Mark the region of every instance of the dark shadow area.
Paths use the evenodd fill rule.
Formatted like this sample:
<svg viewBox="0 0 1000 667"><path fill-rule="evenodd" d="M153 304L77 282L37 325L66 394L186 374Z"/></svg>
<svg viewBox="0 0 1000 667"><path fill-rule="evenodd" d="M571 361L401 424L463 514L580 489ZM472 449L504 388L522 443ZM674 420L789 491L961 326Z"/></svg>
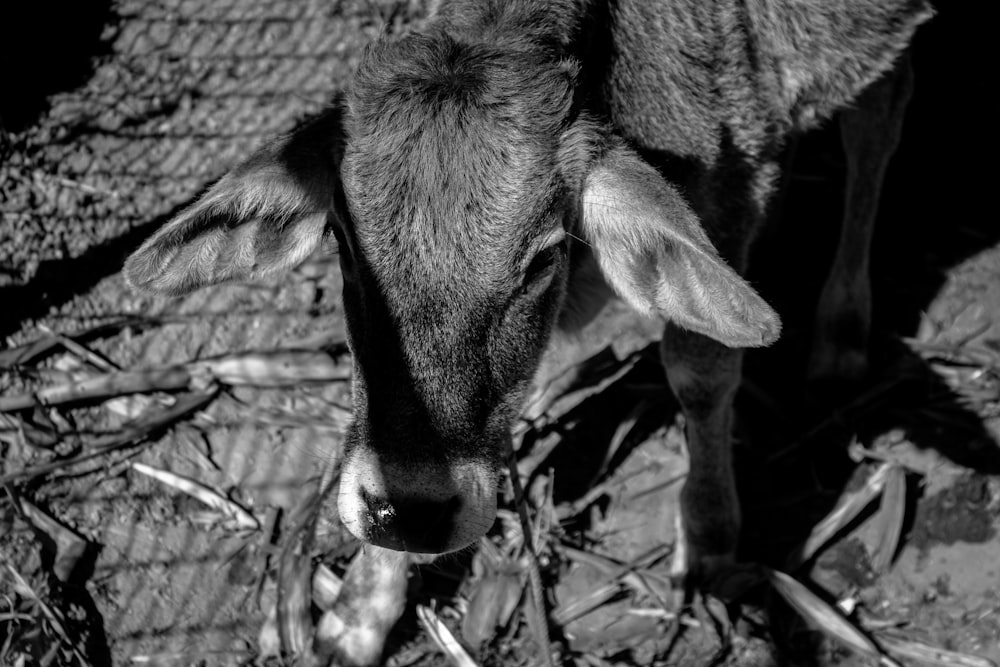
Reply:
<svg viewBox="0 0 1000 667"><path fill-rule="evenodd" d="M9 612L0 616L0 636L3 640L3 655L21 655L31 664L83 664L101 666L112 665L103 616L85 584L93 575L102 546L87 540L54 518L47 509L29 503L22 505L18 495L11 490L12 503L0 507L0 531L5 538L3 553L6 577L13 573L22 586L34 591L31 596L5 597ZM47 522L61 526L59 536L39 526ZM21 511L29 505L33 512L27 520Z"/></svg>
<svg viewBox="0 0 1000 667"><path fill-rule="evenodd" d="M4 317L0 319L0 339L20 330L24 322L41 317L76 297L85 294L102 280L121 271L127 257L139 247L146 238L205 194L215 181L209 181L191 198L168 211L133 228L126 233L90 247L77 257L42 261L28 283L0 286L0 301L5 307ZM322 114L300 118L295 128L303 128L319 118ZM99 129L78 127L72 130L73 135Z"/></svg>
<svg viewBox="0 0 1000 667"><path fill-rule="evenodd" d="M382 656L393 656L421 637L424 631L418 619L417 605L433 605L440 599L455 599L464 593L463 585L472 571L476 545L466 549L440 557L432 563L413 567L408 586L405 611L388 636Z"/></svg>
<svg viewBox="0 0 1000 667"><path fill-rule="evenodd" d="M13 631L4 647L13 654L31 656L36 664L85 664L97 667L112 666L112 660L104 628L104 619L86 588L59 582L54 576L48 576L46 602L49 606L62 610L72 610L60 627L62 638L73 646L71 655L76 659L64 658L65 662L52 659L52 648L57 636L47 619L41 614L31 621L37 625L32 632L20 632L17 625L10 627ZM0 625L0 633L5 634L6 627Z"/></svg>
<svg viewBox="0 0 1000 667"><path fill-rule="evenodd" d="M126 257L154 230L178 213L184 206L180 206L144 225L104 243L90 247L78 257L42 262L28 284L0 286L0 303L4 304L4 316L0 321L0 339L20 330L23 322L44 316L51 310L90 290L103 279L120 271Z"/></svg>
<svg viewBox="0 0 1000 667"><path fill-rule="evenodd" d="M109 52L108 43L102 39L102 33L112 17L109 0L37 0L33 2L7 3L0 12L0 91L0 128L10 132L19 132L29 127L48 106L48 97L58 92L74 89L84 84L92 73L94 59Z"/></svg>
<svg viewBox="0 0 1000 667"><path fill-rule="evenodd" d="M553 502L557 504L581 498L595 485L612 473L628 456L635 447L676 413L677 407L665 383L665 377L659 360L658 344L652 344L642 351L641 357L630 370L602 391L586 399L560 416L555 423L526 437L519 454L529 454L549 438L559 437L559 444L538 464L526 486L530 487L535 477L548 474L553 469ZM615 451L610 451L617 429L629 418L630 413L643 399L656 402L638 418L627 437ZM573 525L570 530L586 529L585 525Z"/></svg>
<svg viewBox="0 0 1000 667"><path fill-rule="evenodd" d="M984 40L972 36L968 18L949 5L918 31L912 53L917 85L905 119L902 139L885 179L871 257L874 313L870 375L863 383L831 389L809 385L805 378L816 304L834 252L842 213L846 163L836 120L800 138L790 159L789 181L781 201L781 213L757 244L750 273L752 283L781 314L785 325L781 341L769 349L749 351L745 363L745 382L737 400L736 467L744 513L741 560L780 567L819 520L830 511L848 486L870 473L849 457L847 447L856 438L863 444L893 428L919 448L933 449L971 472L966 484L974 495L988 476L1000 474L1000 450L976 413L927 363L900 340L916 334L921 317L956 265L1000 243L1000 228L990 214L989 188L975 158L994 137L975 116L984 100L967 88L969 64L985 62ZM538 469L555 468L556 503L584 496L616 428L639 398L623 380L566 415L565 440ZM799 666L830 664L829 646L820 646L814 633L803 632L802 619L774 600L764 587L758 587L748 600L764 607L786 664ZM909 484L903 541L921 541L934 499L922 498L917 483ZM627 376L641 384L664 382L652 349L650 359ZM677 407L666 400L660 418L670 419Z"/></svg>
<svg viewBox="0 0 1000 667"><path fill-rule="evenodd" d="M833 254L841 215L845 165L837 122L801 138L792 164L780 220L759 245L750 274L756 286L781 313L786 326L782 340L772 348L747 353L746 386L738 406L746 436L739 463L749 465L742 490L751 496L764 489L779 490L792 504L790 522L812 513L805 511L794 484L806 481L836 498L855 464L847 458L845 447L852 436L869 437L890 428L901 428L917 446L935 448L953 461L982 473L1000 474L1000 452L990 440L978 418L900 338L915 335L921 315L943 285L948 270L965 259L1000 242L1000 228L979 214L986 206L986 190L976 186L970 151L981 142L982 127L968 121L968 109L952 102L968 96L954 76L972 40L961 17L941 7L937 17L919 30L912 50L917 88L908 108L902 140L886 175L871 257L874 315L871 349L872 373L865 385L823 395L803 383L818 294Z"/></svg>
<svg viewBox="0 0 1000 667"><path fill-rule="evenodd" d="M834 505L854 476L866 476L847 455L847 446L856 436L862 443L893 428L919 448L932 448L971 471L974 477L1000 474L1000 451L975 412L924 361L899 339L916 335L921 316L946 281L947 272L962 261L1000 243L1000 227L981 213L989 209L984 179L974 168L976 149L986 141L983 125L971 118L969 104L977 95L963 86L969 81L967 66L986 58L970 52L986 42L972 36L968 19L951 6L938 6L938 16L918 31L912 51L917 84L905 118L902 141L890 165L884 185L871 256L873 302L872 373L862 385L830 391L804 383L815 305L834 251L843 203L845 163L836 121L801 138L794 154L780 217L758 246L751 272L752 281L784 317L783 339L771 349L752 351L746 356L744 389L738 399L737 468L744 513L743 559L780 567L788 554ZM838 664L815 634L803 632L801 621L784 606L765 603L789 665ZM922 499L911 493L906 531L915 540L922 518Z"/></svg>

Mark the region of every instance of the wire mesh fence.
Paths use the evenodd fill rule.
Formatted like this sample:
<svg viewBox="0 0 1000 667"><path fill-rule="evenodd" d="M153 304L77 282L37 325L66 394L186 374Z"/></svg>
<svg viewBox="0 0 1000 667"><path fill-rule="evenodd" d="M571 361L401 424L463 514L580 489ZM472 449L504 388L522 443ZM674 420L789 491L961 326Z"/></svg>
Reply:
<svg viewBox="0 0 1000 667"><path fill-rule="evenodd" d="M0 174L0 329L11 349L46 336L48 331L89 332L80 338L119 369L147 369L242 351L297 347L336 346L343 332L338 310L339 280L328 256L320 256L289 276L259 286L229 285L177 300L136 296L125 287L119 273L124 256L171 214L190 202L207 184L267 140L321 110L345 82L365 44L380 33L419 20L424 11L418 3L295 0L113 2L83 83L54 94L34 122L2 135ZM32 506L84 539L92 556L70 582L86 582L87 595L73 595L81 616L64 627L101 617L104 629L90 625L90 661L122 664L139 657L183 663L231 664L250 659L270 591L257 586L278 533L259 540L219 529L198 502L134 471L129 463L138 460L197 479L264 515L297 507L336 452L350 394L343 382L279 391L248 389L225 392L164 438L118 451L10 486L0 536L2 559L42 601L46 598L45 560L59 556L60 548L34 539L39 524L20 510ZM78 451L50 451L24 434L26 428L50 428L86 451L93 438L123 430L145 411L162 409L176 399L158 393L150 404L40 409L22 421L4 417L2 475L11 475L57 455L71 461ZM98 372L61 350L0 368L0 394L9 395ZM11 615L0 623L5 660L20 651L42 655L57 643L34 612L20 615L12 601ZM25 600L26 590L10 590L11 577L3 576L8 600ZM339 530L331 522L328 546L338 544Z"/></svg>
<svg viewBox="0 0 1000 667"><path fill-rule="evenodd" d="M114 22L105 28L102 47L110 52L95 61L92 76L80 87L54 95L50 107L35 125L8 139L2 195L3 228L0 232L0 263L13 283L30 283L41 263L73 259L157 219L188 200L207 182L266 138L291 128L295 121L320 109L346 77L364 44L384 28L388 7L365 2L289 2L185 3L121 3L114 6Z"/></svg>
<svg viewBox="0 0 1000 667"><path fill-rule="evenodd" d="M0 336L0 402L68 382L128 371L186 367L191 361L264 350L342 350L344 322L339 309L340 279L330 247L286 276L259 283L218 286L175 300L133 294L119 275L125 255L215 179L264 142L321 110L345 83L367 43L379 34L421 25L429 0L118 0L88 3L104 24L90 51L63 63L83 78L8 116L8 100L0 99ZM266 574L288 541L296 513L309 503L338 452L351 398L345 381L278 389L228 387L198 404L198 386L179 395L150 390L144 400L98 401L0 414L0 665L66 648L45 609L54 614L86 655L61 654L64 663L242 664L256 659L257 633L276 594ZM908 117L908 134L887 185L881 232L882 312L913 322L952 262L997 242L996 231L979 213L959 215L964 198L931 196L935 190L968 191L964 173L942 174L941 164L970 164L950 152L955 144L973 144L974 127L952 135L965 110L942 116L928 99L960 99L949 87L957 67L952 50L926 47L918 67L918 93ZM837 218L843 161L835 133L802 148L790 176L798 188L781 231L798 233L787 246L764 240L764 281L806 291L809 279L789 281L787 275L819 274L817 217ZM135 461L195 479L255 514L261 529L247 535L223 525L225 517L131 466ZM0 64L27 82L41 53L64 57L59 41L42 39ZM319 549L335 558L353 548L342 535L333 506L321 516ZM146 437L121 439L141 422L184 406L186 400L197 407ZM980 303L996 272L992 269L960 298ZM52 332L71 333L99 358L86 360ZM45 29L8 20L0 34L46 35ZM757 357L757 377L776 375L774 357ZM787 538L766 504L757 522ZM780 481L790 508L800 505L786 474ZM958 220L945 234L924 220ZM754 406L771 419L758 384ZM582 597L594 591L593 582L574 580ZM680 453L678 428L663 438ZM632 523L669 512L658 505ZM780 476L761 469L761 488ZM649 633L662 642L661 626L651 623ZM54 462L44 475L23 473ZM45 23L44 10L34 9L31 20ZM346 377L350 362L333 356ZM120 444L100 451L95 442ZM667 396L658 375L657 396ZM15 11L4 7L0 24ZM0 95L20 96L16 86ZM758 491L773 501L771 488Z"/></svg>

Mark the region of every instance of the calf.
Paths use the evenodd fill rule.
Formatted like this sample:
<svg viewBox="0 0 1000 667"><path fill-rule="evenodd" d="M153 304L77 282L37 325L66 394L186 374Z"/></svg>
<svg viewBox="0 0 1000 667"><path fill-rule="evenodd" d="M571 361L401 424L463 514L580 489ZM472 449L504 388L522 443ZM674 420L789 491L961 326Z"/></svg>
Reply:
<svg viewBox="0 0 1000 667"><path fill-rule="evenodd" d="M178 294L225 280L251 280L294 266L313 252L327 233L336 236L344 282L343 298L354 368L354 419L347 433L338 504L343 524L361 540L395 550L436 553L459 550L483 535L494 522L498 478L513 423L553 329L576 327L611 294L666 323L661 348L668 380L685 413L691 468L681 498L690 574L705 576L732 561L741 522L729 452L732 400L740 380L741 348L768 345L780 335L779 317L743 278L748 250L778 183L781 150L789 136L846 106L891 69L929 9L923 0L742 0L654 2L650 0L444 1L423 33L379 39L367 49L345 93L311 124L261 149L215 184L200 200L154 234L125 264L126 279L138 289ZM867 311L864 281L851 281L845 294L837 280L825 298L824 316L854 332L849 372L862 370ZM867 234L851 228L838 275L866 266ZM892 77L885 122L897 129L906 91ZM841 370L834 340L823 338L816 364L819 373ZM859 147L883 165L893 146L883 137ZM854 169L859 183L880 170Z"/></svg>

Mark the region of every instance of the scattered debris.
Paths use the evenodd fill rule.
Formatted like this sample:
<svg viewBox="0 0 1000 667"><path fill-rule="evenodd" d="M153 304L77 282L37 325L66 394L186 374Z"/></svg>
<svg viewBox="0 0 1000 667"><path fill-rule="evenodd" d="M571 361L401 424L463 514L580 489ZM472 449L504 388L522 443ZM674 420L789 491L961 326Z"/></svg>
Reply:
<svg viewBox="0 0 1000 667"><path fill-rule="evenodd" d="M183 395L172 405L144 415L115 432L88 438L83 448L85 452L72 457L27 467L21 470L0 475L0 484L13 482L29 479L71 467L77 464L105 456L112 452L137 445L153 437L174 425L178 421L207 406L215 397L215 392L205 393L197 392Z"/></svg>
<svg viewBox="0 0 1000 667"><path fill-rule="evenodd" d="M85 538L71 528L42 510L25 498L16 496L15 500L17 507L24 517L34 528L47 536L55 546L56 551L52 568L53 573L58 580L63 583L70 582L79 562L91 546Z"/></svg>
<svg viewBox="0 0 1000 667"><path fill-rule="evenodd" d="M687 472L682 465L655 471L629 457L644 456L640 423L663 403L645 385L613 430L609 443L589 471L594 483L580 495L560 498L548 459L564 443L565 427L586 418L591 400L613 390L646 359L644 350L619 351L606 347L565 368L537 391L515 430L509 475L512 485L495 531L481 542L468 561L471 571L453 598L422 591L414 613L405 614L412 569L419 559L371 547L344 546L333 569L319 560L330 556L318 545L317 513L324 500L310 496L287 522L270 510L266 530L254 512L201 481L120 457L122 464L192 496L212 509L208 528L250 534L263 561L252 573L265 618L252 657L323 661L330 657L330 647L349 645L356 664L378 664L397 621L421 625L426 655L428 638L453 664L472 667L476 657L513 650L525 666L572 660L581 665L680 664L732 660L752 641L740 607L765 578L797 614L833 641L886 666L915 663L948 667L998 667L992 660L933 645L897 616L876 616L873 590L898 567L897 558L915 539L906 533L919 478L935 474L936 467L915 465L905 454L906 436L852 442L847 452L867 477L859 488L843 493L783 564L788 573L752 565L729 576L740 581L724 599L706 595L693 605L684 600L672 563L684 563L683 540L659 541L656 548L618 560L599 548L630 530L650 532L650 525L620 512L623 505L636 505L677 491ZM43 340L0 353L0 369L17 369L18 377L48 381L49 386L0 398L0 446L27 448L48 460L0 475L18 515L56 545L54 576L65 583L90 543L68 525L28 501L18 486L57 472L78 474L80 463L119 453L134 455L136 446L190 418L232 387L296 387L310 383L338 383L350 378L341 341L327 333L307 337L287 350L231 354L143 371L127 370L84 345L84 340L148 322L129 322L65 336L46 329ZM909 341L951 388L984 410L996 404L997 355L992 346L947 344ZM810 582L803 566L844 544L863 528L876 537L857 547L871 566L871 581L825 597L815 568ZM269 406L254 410L247 421L338 435L349 417L349 406L324 403L331 411L319 418ZM893 398L899 379L874 386L800 441L770 457L771 464L784 464L826 426L856 421ZM70 409L94 405L127 421L112 433L79 432ZM614 622L603 627L604 638L580 650L574 633L580 621L613 612ZM130 656L134 664L213 659L219 653L208 650L188 653L150 653ZM73 645L59 611L41 602L38 608L61 645ZM16 594L36 601L41 596L2 561ZM571 589L556 587L581 569L593 573L587 586ZM68 352L49 361L44 373L27 373L27 365L61 350ZM25 623L34 617L12 608L0 623ZM983 475L981 494L990 493Z"/></svg>
<svg viewBox="0 0 1000 667"><path fill-rule="evenodd" d="M453 635L448 627L442 622L433 609L423 605L417 605L417 616L424 628L443 653L449 658L456 667L476 667L476 664Z"/></svg>

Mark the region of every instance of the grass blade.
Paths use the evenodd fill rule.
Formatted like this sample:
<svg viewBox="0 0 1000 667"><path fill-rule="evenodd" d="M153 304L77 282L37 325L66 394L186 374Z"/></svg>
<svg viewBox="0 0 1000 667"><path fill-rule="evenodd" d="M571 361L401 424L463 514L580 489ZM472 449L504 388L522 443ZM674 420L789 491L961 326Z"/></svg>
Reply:
<svg viewBox="0 0 1000 667"><path fill-rule="evenodd" d="M887 477L878 513L875 517L878 539L872 554L872 566L875 574L881 574L887 571L898 548L905 517L906 501L906 473L900 466L892 465L887 473Z"/></svg>

